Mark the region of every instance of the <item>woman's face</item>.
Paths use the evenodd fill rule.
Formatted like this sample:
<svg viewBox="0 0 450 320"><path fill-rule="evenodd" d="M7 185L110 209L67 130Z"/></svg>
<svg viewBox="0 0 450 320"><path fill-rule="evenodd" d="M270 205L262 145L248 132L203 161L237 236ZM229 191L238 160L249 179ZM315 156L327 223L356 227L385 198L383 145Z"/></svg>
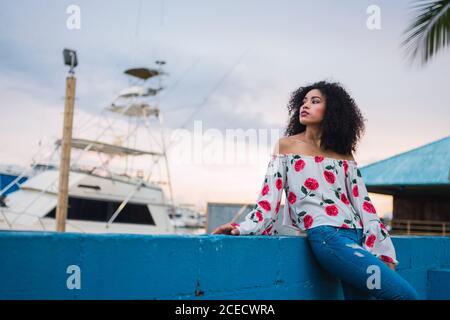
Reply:
<svg viewBox="0 0 450 320"><path fill-rule="evenodd" d="M316 124L320 124L324 117L326 107L325 96L321 92L321 91L317 89L313 89L307 93L303 100L303 102L300 107L299 120L301 124L305 125Z"/></svg>

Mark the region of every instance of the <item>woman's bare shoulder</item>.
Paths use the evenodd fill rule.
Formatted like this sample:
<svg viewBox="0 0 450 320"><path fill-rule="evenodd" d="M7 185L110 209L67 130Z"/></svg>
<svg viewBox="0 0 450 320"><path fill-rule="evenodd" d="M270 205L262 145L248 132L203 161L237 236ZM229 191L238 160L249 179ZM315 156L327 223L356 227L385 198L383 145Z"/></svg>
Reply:
<svg viewBox="0 0 450 320"><path fill-rule="evenodd" d="M346 160L355 161L355 159L352 153L351 154L346 157L348 158L345 158Z"/></svg>
<svg viewBox="0 0 450 320"><path fill-rule="evenodd" d="M274 153L285 154L294 154L317 155L321 155L332 158L343 159L351 161L355 161L354 157L352 153L346 155L333 152L325 152L322 150L317 150L308 146L304 143L302 143L302 137L300 134L293 136L285 136L280 138L274 148Z"/></svg>
<svg viewBox="0 0 450 320"><path fill-rule="evenodd" d="M274 148L274 153L285 154L293 153L297 153L301 154L305 151L302 145L295 142L294 138L293 138L289 136L285 136L280 138Z"/></svg>
<svg viewBox="0 0 450 320"><path fill-rule="evenodd" d="M351 161L355 161L353 154L347 154L333 153L329 153L331 154L326 154L324 155L331 158L340 159Z"/></svg>

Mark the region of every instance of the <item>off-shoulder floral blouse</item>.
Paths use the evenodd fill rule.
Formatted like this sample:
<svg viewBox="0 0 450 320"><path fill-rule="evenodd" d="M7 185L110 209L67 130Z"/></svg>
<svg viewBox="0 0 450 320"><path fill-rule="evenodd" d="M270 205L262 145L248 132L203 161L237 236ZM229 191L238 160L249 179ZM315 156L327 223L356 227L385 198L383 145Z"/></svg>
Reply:
<svg viewBox="0 0 450 320"><path fill-rule="evenodd" d="M285 190L286 200L283 214L282 225L303 231L317 226L328 225L346 228L363 229L363 247L370 252L384 261L397 264L395 249L386 228L377 216L375 208L370 199L362 176L356 161L317 156L309 156L297 154L272 154L256 205L246 216L243 222L233 224L239 230L241 235L272 235L277 233L273 226L278 219L282 194Z"/></svg>

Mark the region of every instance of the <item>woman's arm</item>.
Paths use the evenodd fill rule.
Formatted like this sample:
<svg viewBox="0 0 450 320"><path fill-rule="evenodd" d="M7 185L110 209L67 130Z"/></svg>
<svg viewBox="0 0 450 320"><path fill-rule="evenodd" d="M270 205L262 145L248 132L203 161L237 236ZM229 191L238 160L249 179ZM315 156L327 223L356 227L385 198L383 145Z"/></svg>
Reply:
<svg viewBox="0 0 450 320"><path fill-rule="evenodd" d="M265 235L269 235L273 234L273 224L277 221L282 194L286 181L286 164L285 156L280 154L272 154L266 172L256 203L252 210L247 214L243 222L234 224L240 235L255 235L260 234Z"/></svg>
<svg viewBox="0 0 450 320"><path fill-rule="evenodd" d="M366 249L385 262L389 266L394 269L399 263L396 258L396 252L389 234L386 228L377 215L376 210L369 196L364 180L356 163L349 162L348 169L346 173L346 186L348 197L352 205L355 214L358 215L362 223L364 231L363 240L364 238L363 244Z"/></svg>
<svg viewBox="0 0 450 320"><path fill-rule="evenodd" d="M260 191L257 198L256 204L240 223L229 223L219 226L211 234L251 235L255 235L259 234L266 235L270 235L274 233L273 227L274 223L277 219L280 208L280 203L283 191L286 181L286 157L282 153L284 150L284 140L282 137L276 144L271 155Z"/></svg>

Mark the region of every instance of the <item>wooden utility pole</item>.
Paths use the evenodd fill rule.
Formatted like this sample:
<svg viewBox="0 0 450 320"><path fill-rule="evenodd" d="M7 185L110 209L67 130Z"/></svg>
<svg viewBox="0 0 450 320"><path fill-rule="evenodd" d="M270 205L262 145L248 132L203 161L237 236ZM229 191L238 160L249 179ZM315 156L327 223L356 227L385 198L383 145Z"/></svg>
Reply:
<svg viewBox="0 0 450 320"><path fill-rule="evenodd" d="M58 200L56 214L56 231L61 232L65 232L68 207L68 189L69 181L70 161L72 138L73 117L75 93L76 79L72 73L66 79L66 92L64 114L63 134L61 144L61 155L59 171L59 181Z"/></svg>

